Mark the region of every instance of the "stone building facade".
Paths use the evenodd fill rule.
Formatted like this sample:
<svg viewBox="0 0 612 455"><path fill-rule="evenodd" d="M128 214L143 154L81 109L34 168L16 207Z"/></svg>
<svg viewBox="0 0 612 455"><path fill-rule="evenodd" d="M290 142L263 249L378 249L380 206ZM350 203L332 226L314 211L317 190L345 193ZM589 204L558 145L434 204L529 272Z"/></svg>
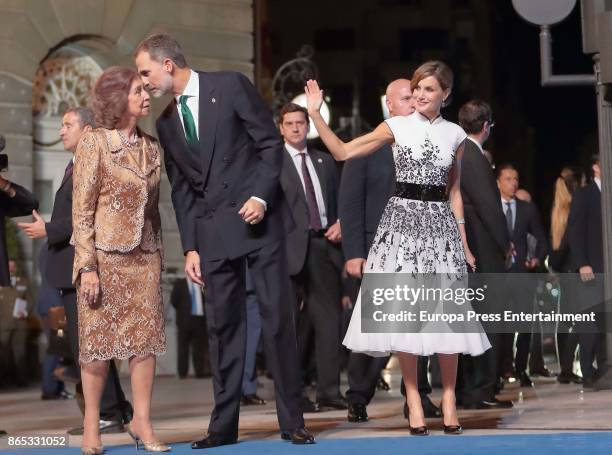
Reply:
<svg viewBox="0 0 612 455"><path fill-rule="evenodd" d="M253 77L253 5L251 0L0 0L0 133L6 137L9 165L8 178L35 191L41 202L41 214L48 220L54 197L70 155L63 150L59 135L62 114L69 107L87 104L88 92L98 75L108 66L117 65L133 66L131 53L140 40L154 32L169 32L181 42L191 67L206 70L236 70ZM166 269L182 271L183 256L170 198L168 181L163 179L160 208L163 221ZM152 115L140 126L154 135L154 119L170 98L154 100ZM33 271L37 245L23 238L26 267Z"/></svg>

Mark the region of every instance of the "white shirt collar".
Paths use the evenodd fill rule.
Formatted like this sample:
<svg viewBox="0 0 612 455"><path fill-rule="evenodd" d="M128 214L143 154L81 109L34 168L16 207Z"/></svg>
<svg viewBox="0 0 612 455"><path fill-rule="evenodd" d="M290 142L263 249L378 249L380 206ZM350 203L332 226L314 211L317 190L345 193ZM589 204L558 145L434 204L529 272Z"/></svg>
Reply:
<svg viewBox="0 0 612 455"><path fill-rule="evenodd" d="M300 150L297 149L293 147L286 142L285 141L285 146L290 155L295 158L296 157L301 153L307 153L307 148L305 147L304 149Z"/></svg>
<svg viewBox="0 0 612 455"><path fill-rule="evenodd" d="M601 182L600 178L594 177L594 180L600 191L601 191Z"/></svg>
<svg viewBox="0 0 612 455"><path fill-rule="evenodd" d="M471 137L469 136L467 136L467 140L468 139L473 142L473 143L477 145L481 152L482 153L484 154L484 151L482 145L477 141Z"/></svg>
<svg viewBox="0 0 612 455"><path fill-rule="evenodd" d="M185 95L191 97L199 97L199 77L198 73L191 69L190 76L185 88L182 94L175 96L175 98L178 105L180 96Z"/></svg>
<svg viewBox="0 0 612 455"><path fill-rule="evenodd" d="M510 203L511 205L512 206L516 204L516 199L514 198L510 200L506 200L502 197L501 196L501 200L504 205Z"/></svg>
<svg viewBox="0 0 612 455"><path fill-rule="evenodd" d="M413 115L414 115L415 118L424 123L435 124L440 123L443 119L441 114L439 114L435 119L431 120L427 117L421 113L417 111L415 111Z"/></svg>

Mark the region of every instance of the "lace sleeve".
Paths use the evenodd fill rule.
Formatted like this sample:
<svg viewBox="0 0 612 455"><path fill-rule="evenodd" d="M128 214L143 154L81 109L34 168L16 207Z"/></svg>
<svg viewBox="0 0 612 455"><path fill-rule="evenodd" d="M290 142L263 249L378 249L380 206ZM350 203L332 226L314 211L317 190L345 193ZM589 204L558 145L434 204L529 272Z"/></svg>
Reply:
<svg viewBox="0 0 612 455"><path fill-rule="evenodd" d="M97 266L95 246L95 214L100 188L100 165L101 145L96 139L95 133L86 133L81 139L76 149L73 176L73 201L72 208L73 230L71 242L75 247L75 258L73 266L73 283L77 283L79 270L87 266Z"/></svg>

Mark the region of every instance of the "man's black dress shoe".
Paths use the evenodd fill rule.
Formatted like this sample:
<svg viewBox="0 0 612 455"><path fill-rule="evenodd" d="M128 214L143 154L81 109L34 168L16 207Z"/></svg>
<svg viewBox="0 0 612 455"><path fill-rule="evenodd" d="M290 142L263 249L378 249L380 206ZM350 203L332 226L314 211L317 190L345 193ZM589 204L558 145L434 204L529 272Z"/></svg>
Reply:
<svg viewBox="0 0 612 455"><path fill-rule="evenodd" d="M253 405L265 405L266 401L258 396L257 394L251 394L247 395L242 395L241 400L241 404L246 406Z"/></svg>
<svg viewBox="0 0 612 455"><path fill-rule="evenodd" d="M41 397L42 400L61 400L74 399L75 395L65 390L63 390L57 394L42 394Z"/></svg>
<svg viewBox="0 0 612 455"><path fill-rule="evenodd" d="M209 434L208 436L200 440L192 442L191 447L193 449L201 449L212 448L227 445L235 444L238 441L235 439L226 439L219 435L215 434Z"/></svg>
<svg viewBox="0 0 612 455"><path fill-rule="evenodd" d="M362 404L348 404L348 416L347 418L349 422L355 422L357 423L366 422L369 420L367 412L366 406Z"/></svg>
<svg viewBox="0 0 612 455"><path fill-rule="evenodd" d="M100 434L109 434L120 433L125 432L124 426L122 421L116 420L99 420L99 430ZM83 435L84 428L82 427L76 427L68 430L67 433L70 435Z"/></svg>
<svg viewBox="0 0 612 455"><path fill-rule="evenodd" d="M434 405L430 398L427 395L421 398L424 415L425 418L437 418L442 417L442 413L441 409ZM404 402L403 413L405 419L409 419L409 410L408 406L406 402Z"/></svg>
<svg viewBox="0 0 612 455"><path fill-rule="evenodd" d="M562 373L557 376L557 381L562 384L568 384L572 383L577 384L582 384L583 380L581 377L573 373Z"/></svg>
<svg viewBox="0 0 612 455"><path fill-rule="evenodd" d="M0 430L0 437L8 435L7 434L7 432L3 430Z"/></svg>
<svg viewBox="0 0 612 455"><path fill-rule="evenodd" d="M386 380L381 376L379 376L379 377L376 384L376 388L377 390L388 391L390 390L390 386Z"/></svg>
<svg viewBox="0 0 612 455"><path fill-rule="evenodd" d="M530 378L528 374L524 371L517 371L515 375L515 377L519 380L521 388L522 387L533 387L533 383Z"/></svg>
<svg viewBox="0 0 612 455"><path fill-rule="evenodd" d="M531 371L530 369L530 375L533 376L548 377L552 377L552 373L546 367L540 368L542 369Z"/></svg>
<svg viewBox="0 0 612 455"><path fill-rule="evenodd" d="M508 400L499 400L495 398L491 400L484 400L474 403L464 404L464 409L476 409L480 410L495 409L508 409L513 407L512 401Z"/></svg>
<svg viewBox="0 0 612 455"><path fill-rule="evenodd" d="M314 444L315 440L314 436L306 429L302 427L294 430L281 432L281 439L286 441L290 441L294 444L302 445L309 444Z"/></svg>
<svg viewBox="0 0 612 455"><path fill-rule="evenodd" d="M303 397L302 402L302 411L305 413L312 413L319 412L319 408L318 404L312 401L307 397Z"/></svg>
<svg viewBox="0 0 612 455"><path fill-rule="evenodd" d="M320 411L329 410L346 410L348 407L346 400L342 397L335 399L318 399L318 407Z"/></svg>
<svg viewBox="0 0 612 455"><path fill-rule="evenodd" d="M443 430L445 434L454 435L459 435L463 433L463 429L462 429L461 425L454 425L446 426L448 425L443 425Z"/></svg>

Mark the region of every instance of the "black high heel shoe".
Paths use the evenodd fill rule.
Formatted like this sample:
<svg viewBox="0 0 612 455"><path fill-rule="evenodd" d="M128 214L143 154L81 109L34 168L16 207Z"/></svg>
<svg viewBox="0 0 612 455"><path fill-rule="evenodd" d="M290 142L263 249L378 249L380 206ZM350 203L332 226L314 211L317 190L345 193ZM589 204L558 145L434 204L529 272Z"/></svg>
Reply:
<svg viewBox="0 0 612 455"><path fill-rule="evenodd" d="M448 425L443 425L443 429L445 434L452 435L459 435L463 433L463 430L461 425L452 425L446 426Z"/></svg>
<svg viewBox="0 0 612 455"><path fill-rule="evenodd" d="M429 435L429 431L427 427L428 426L425 426L413 427L409 425L409 427L410 435L417 436L425 436Z"/></svg>

